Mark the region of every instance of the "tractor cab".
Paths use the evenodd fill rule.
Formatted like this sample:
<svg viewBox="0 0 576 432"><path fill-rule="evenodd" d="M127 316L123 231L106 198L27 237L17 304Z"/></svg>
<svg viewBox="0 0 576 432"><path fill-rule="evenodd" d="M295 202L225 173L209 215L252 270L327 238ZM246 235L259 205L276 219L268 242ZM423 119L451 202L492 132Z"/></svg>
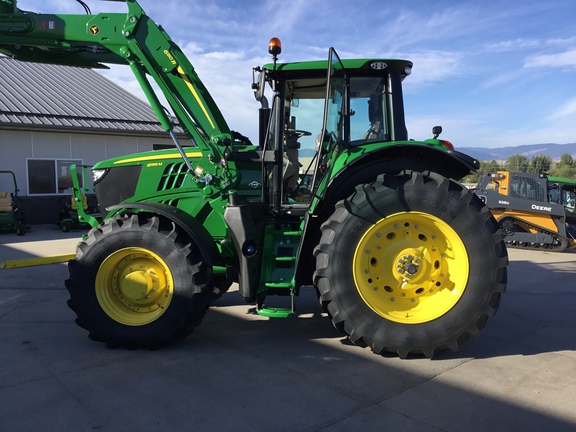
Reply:
<svg viewBox="0 0 576 432"><path fill-rule="evenodd" d="M411 71L412 63L404 60L377 60L365 59L341 60L334 49L330 49L328 61L317 61L277 64L277 57L280 52L280 42L274 37L268 46L275 62L253 70L260 73L254 77L252 86L257 100L261 103L260 114L260 145L263 152L264 170L264 202L279 212L298 213L298 209L308 209L314 198L322 198L328 179L332 178L346 162L336 162L343 153L366 153L386 142L407 140L407 133L404 121L401 82ZM308 188L301 181L312 176L312 181ZM265 153L281 155L281 157L266 157ZM305 188L309 193L302 193Z"/></svg>

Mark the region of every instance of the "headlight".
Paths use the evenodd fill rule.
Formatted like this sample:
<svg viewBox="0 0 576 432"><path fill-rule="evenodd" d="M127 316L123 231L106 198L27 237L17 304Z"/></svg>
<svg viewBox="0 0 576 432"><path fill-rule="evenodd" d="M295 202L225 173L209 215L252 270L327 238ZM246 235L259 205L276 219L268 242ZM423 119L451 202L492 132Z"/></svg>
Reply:
<svg viewBox="0 0 576 432"><path fill-rule="evenodd" d="M93 183L96 184L104 177L108 170L106 169L92 169Z"/></svg>

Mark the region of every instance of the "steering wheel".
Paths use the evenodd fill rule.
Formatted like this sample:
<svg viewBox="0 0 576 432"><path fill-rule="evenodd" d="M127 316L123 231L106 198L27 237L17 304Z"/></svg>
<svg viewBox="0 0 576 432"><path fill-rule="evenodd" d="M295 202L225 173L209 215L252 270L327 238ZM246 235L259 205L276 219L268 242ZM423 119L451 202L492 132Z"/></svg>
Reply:
<svg viewBox="0 0 576 432"><path fill-rule="evenodd" d="M302 130L292 129L287 129L286 132L291 135L292 135L295 140L297 140L302 137L305 136L310 136L311 134L311 132L306 131Z"/></svg>

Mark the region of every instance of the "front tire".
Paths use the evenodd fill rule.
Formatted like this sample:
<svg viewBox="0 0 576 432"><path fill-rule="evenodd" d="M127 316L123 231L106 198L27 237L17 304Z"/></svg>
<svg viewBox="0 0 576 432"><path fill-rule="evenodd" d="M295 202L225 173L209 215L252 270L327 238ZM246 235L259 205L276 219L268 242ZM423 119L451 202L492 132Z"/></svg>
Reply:
<svg viewBox="0 0 576 432"><path fill-rule="evenodd" d="M371 347L375 353L393 352L404 358L410 354L423 354L430 357L448 347L455 351L472 335L478 335L489 317L495 314L506 285L507 252L499 229L490 212L478 198L459 184L434 173L403 172L397 175L383 173L374 183L358 186L350 197L337 203L334 213L322 226L322 237L314 252L317 264L314 282L320 293L320 301L330 315L334 326L356 344Z"/></svg>
<svg viewBox="0 0 576 432"><path fill-rule="evenodd" d="M225 293L227 293L233 282L229 280L224 276L215 276L213 280L213 290L211 298L211 302L214 302L221 298Z"/></svg>
<svg viewBox="0 0 576 432"><path fill-rule="evenodd" d="M200 323L208 308L212 289L212 269L206 265L198 247L188 238L179 233L173 222L140 214L107 220L104 225L91 230L86 239L79 244L76 258L69 263L70 278L65 282L70 295L68 305L77 315L76 324L88 330L90 339L107 343L110 347L147 348L153 349L186 337Z"/></svg>

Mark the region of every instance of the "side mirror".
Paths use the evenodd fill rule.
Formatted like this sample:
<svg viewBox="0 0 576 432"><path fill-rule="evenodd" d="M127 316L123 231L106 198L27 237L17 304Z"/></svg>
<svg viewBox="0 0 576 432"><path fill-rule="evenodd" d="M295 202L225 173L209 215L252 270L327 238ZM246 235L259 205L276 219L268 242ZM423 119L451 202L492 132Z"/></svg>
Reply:
<svg viewBox="0 0 576 432"><path fill-rule="evenodd" d="M434 126L432 129L432 134L435 136L432 138L436 139L442 132L442 127L440 126Z"/></svg>
<svg viewBox="0 0 576 432"><path fill-rule="evenodd" d="M263 69L259 74L257 83L253 82L252 87L255 91L254 93L255 97L256 100L260 102L263 99L264 95L266 79L266 73Z"/></svg>

